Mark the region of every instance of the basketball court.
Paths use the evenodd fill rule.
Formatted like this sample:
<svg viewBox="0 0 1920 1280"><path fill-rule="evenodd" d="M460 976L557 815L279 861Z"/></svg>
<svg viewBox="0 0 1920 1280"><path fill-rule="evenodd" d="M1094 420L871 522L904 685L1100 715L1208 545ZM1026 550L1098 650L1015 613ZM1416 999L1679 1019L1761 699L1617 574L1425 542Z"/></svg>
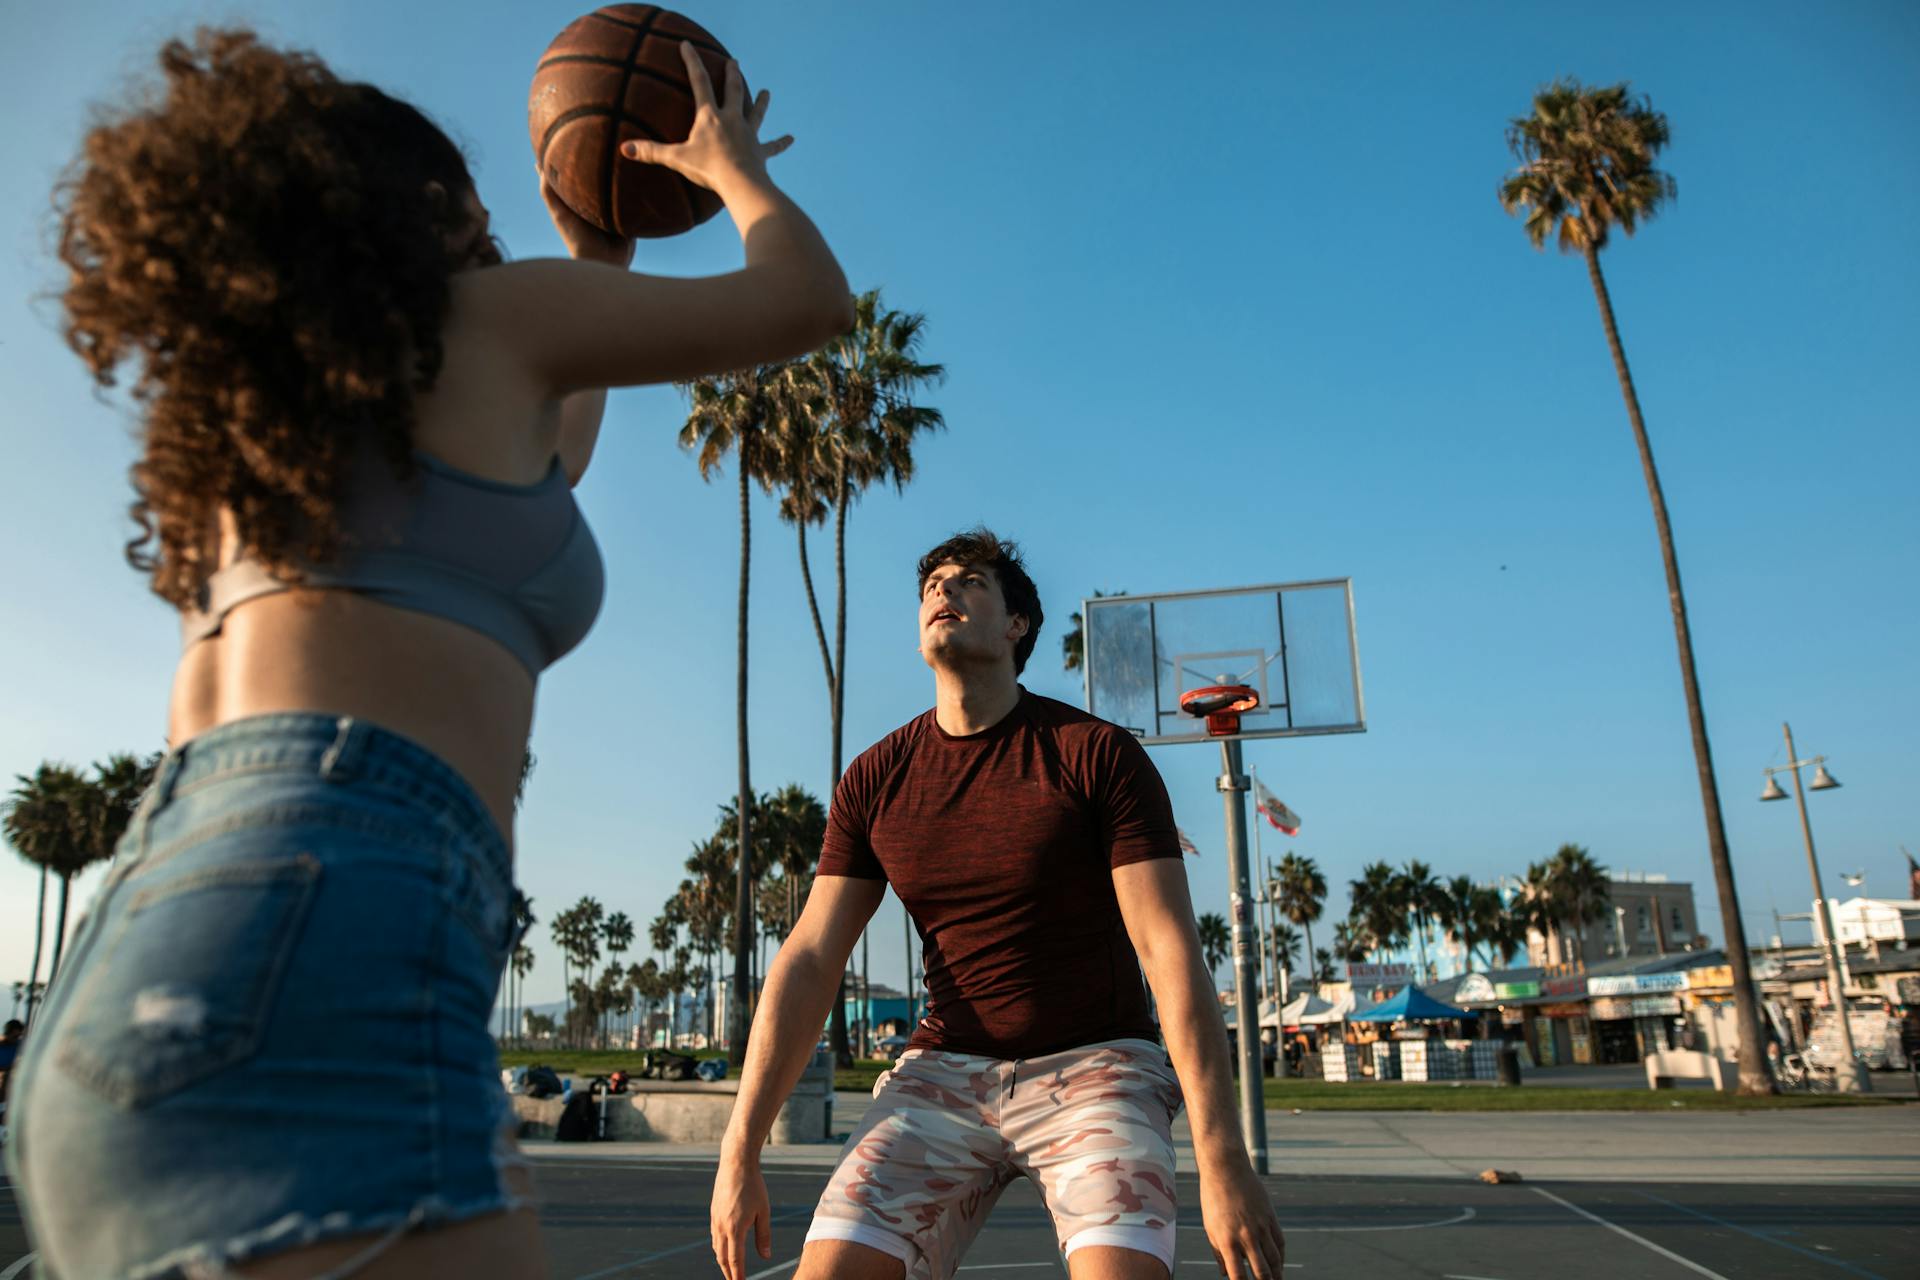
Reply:
<svg viewBox="0 0 1920 1280"><path fill-rule="evenodd" d="M1839 1177L1862 1176L1861 1183L1798 1180L1830 1161L1816 1150L1801 1151L1784 1164L1741 1159L1747 1180L1777 1175L1778 1181L1627 1180L1616 1169L1604 1180L1554 1179L1490 1185L1469 1176L1359 1176L1290 1174L1265 1178L1288 1236L1288 1277L1425 1277L1440 1280L1613 1280L1621 1275L1664 1280L1829 1276L1889 1280L1915 1276L1920 1250L1920 1153L1908 1140L1920 1132L1911 1108L1874 1115L1901 1135L1835 1168ZM527 1149L535 1163L553 1280L638 1280L717 1276L707 1239L707 1208L714 1161L669 1147L644 1152L533 1142ZM1031 1185L1023 1180L1009 1188L961 1269L983 1279L1063 1276L1048 1218ZM803 1165L779 1163L766 1170L774 1217L774 1255L750 1260L749 1277L770 1280L793 1273L811 1211L831 1171L829 1148ZM1180 1174L1179 1276L1216 1275L1198 1219L1196 1179ZM34 1274L12 1189L0 1184L0 1280L23 1280ZM1303 1134L1300 1142L1276 1143L1275 1164L1309 1168L1323 1139ZM1347 1149L1358 1153L1371 1144L1368 1121L1349 1112ZM1564 1144L1575 1117L1544 1117ZM1676 1149L1696 1144L1674 1133ZM1605 1125L1607 1116L1578 1117Z"/></svg>

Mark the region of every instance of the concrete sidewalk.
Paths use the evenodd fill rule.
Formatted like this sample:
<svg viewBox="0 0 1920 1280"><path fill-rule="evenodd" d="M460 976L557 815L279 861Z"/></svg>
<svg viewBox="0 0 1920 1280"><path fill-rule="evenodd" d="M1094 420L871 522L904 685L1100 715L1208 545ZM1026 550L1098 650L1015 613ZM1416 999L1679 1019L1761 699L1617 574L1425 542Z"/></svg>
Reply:
<svg viewBox="0 0 1920 1280"><path fill-rule="evenodd" d="M1920 1107L1718 1113L1533 1112L1529 1113L1268 1112L1271 1174L1280 1177L1464 1178L1491 1167L1520 1173L1525 1179L1609 1182L1920 1186ZM524 1149L536 1161L712 1165L718 1161L718 1146L644 1143L558 1144L534 1140ZM769 1168L826 1168L838 1161L837 1143L766 1147L762 1163ZM833 1131L847 1133L865 1110L867 1095L841 1092L835 1099ZM1182 1172L1193 1172L1190 1133L1183 1113L1174 1126Z"/></svg>

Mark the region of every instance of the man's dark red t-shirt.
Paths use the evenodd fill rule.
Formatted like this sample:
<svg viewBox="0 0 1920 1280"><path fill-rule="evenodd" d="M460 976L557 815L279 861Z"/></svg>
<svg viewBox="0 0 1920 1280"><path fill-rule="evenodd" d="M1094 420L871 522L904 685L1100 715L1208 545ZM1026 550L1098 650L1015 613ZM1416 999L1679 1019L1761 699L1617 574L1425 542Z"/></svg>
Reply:
<svg viewBox="0 0 1920 1280"><path fill-rule="evenodd" d="M923 942L929 1008L909 1046L1008 1059L1035 1057L1102 1040L1129 1037L1157 1040L1136 956L1118 908L1110 873L1126 863L1182 856L1166 788L1141 745L1126 731L1067 705L1023 691L1015 709L989 730L962 738L946 734L929 710L864 752L845 773L833 798L819 874L886 880L906 905Z"/></svg>

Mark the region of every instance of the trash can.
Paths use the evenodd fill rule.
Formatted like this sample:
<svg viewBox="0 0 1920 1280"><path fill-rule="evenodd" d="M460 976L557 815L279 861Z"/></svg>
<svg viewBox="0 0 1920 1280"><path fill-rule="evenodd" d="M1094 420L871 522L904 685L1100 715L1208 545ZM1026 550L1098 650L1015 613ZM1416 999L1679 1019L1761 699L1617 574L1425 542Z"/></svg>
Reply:
<svg viewBox="0 0 1920 1280"><path fill-rule="evenodd" d="M1497 1083L1502 1086L1519 1086L1522 1082L1520 1071L1518 1047L1507 1045L1501 1048L1497 1058Z"/></svg>

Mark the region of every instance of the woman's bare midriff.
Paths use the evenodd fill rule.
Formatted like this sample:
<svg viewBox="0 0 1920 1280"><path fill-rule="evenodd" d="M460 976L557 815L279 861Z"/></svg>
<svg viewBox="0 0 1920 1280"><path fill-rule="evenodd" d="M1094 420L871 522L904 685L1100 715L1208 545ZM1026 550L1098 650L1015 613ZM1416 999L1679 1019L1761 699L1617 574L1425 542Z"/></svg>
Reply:
<svg viewBox="0 0 1920 1280"><path fill-rule="evenodd" d="M514 801L532 718L535 683L523 666L499 644L457 623L382 605L344 590L293 590L251 600L228 613L221 632L188 648L178 666L171 697L169 743L177 747L212 728L252 716L280 712L316 712L362 718L412 740L442 758L474 788L511 845Z"/></svg>

